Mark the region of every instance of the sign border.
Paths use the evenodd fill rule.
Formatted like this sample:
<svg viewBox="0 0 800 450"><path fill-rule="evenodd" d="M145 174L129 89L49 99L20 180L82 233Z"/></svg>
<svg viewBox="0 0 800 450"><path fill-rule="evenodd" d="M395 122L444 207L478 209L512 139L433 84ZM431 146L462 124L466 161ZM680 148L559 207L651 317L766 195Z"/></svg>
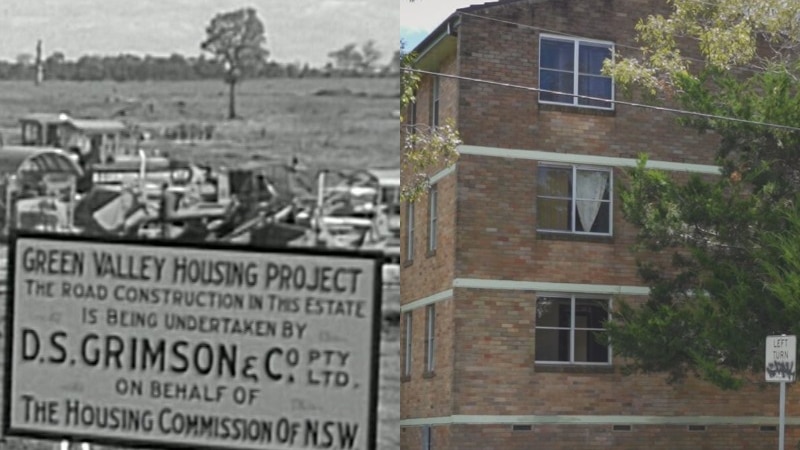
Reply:
<svg viewBox="0 0 800 450"><path fill-rule="evenodd" d="M12 356L14 340L15 274L16 253L18 240L26 238L55 241L100 243L115 245L126 245L209 250L221 250L241 252L322 256L374 260L373 306L370 354L371 362L369 372L371 378L369 383L366 449L377 448L378 406L380 382L380 350L381 340L383 288L382 277L383 253L376 251L332 249L304 247L246 246L239 244L208 242L184 242L160 239L104 238L90 236L21 231L10 233L7 240L8 252L6 287L5 347L3 350L5 358L4 367L2 419L0 437L16 437L57 440L68 440L72 442L88 442L103 445L119 446L135 448L151 448L155 447L184 450L193 449L218 450L223 446L199 443L195 444L167 442L147 439L138 439L133 441L88 433L61 433L49 431L36 431L15 429L10 427L11 415Z"/></svg>
<svg viewBox="0 0 800 450"><path fill-rule="evenodd" d="M766 358L767 350L766 346L768 345L770 338L790 338L794 339L795 343L795 353L794 358L795 365L797 362L797 335L792 335L782 334L780 335L768 335L765 340L765 359L764 363L765 367L764 371L766 383L793 383L797 381L797 373L796 369L795 372L790 380L783 379L779 380L770 380L768 377L767 362Z"/></svg>

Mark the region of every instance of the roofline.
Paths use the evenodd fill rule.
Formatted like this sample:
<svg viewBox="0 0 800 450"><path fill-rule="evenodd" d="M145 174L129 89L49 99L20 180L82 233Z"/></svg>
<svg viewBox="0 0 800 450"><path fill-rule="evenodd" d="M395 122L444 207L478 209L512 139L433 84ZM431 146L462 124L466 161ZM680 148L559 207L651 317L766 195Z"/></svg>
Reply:
<svg viewBox="0 0 800 450"><path fill-rule="evenodd" d="M428 52L446 37L455 34L455 30L460 24L460 17L459 10L453 13L424 38L412 51L416 56L413 63L416 63L422 59Z"/></svg>
<svg viewBox="0 0 800 450"><path fill-rule="evenodd" d="M470 12L502 5L506 4L513 3L520 1L528 1L526 0L496 0L498 1L489 2L481 4L476 4L464 7L457 9L457 11L462 12Z"/></svg>
<svg viewBox="0 0 800 450"><path fill-rule="evenodd" d="M455 30L460 24L462 12L470 13L497 6L529 0L499 0L480 4L476 4L456 9L452 14L439 25L414 48L412 52L418 54L414 62L421 60L423 56L447 36L455 34ZM545 2L551 0L541 0Z"/></svg>

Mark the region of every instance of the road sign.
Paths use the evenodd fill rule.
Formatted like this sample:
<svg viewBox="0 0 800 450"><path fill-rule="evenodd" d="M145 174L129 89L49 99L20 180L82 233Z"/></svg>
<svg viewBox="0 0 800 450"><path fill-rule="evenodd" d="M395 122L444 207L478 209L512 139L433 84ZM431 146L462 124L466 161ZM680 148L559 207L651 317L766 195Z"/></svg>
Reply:
<svg viewBox="0 0 800 450"><path fill-rule="evenodd" d="M767 382L791 382L795 381L796 373L796 336L779 335L781 336L768 336L766 340L765 375Z"/></svg>

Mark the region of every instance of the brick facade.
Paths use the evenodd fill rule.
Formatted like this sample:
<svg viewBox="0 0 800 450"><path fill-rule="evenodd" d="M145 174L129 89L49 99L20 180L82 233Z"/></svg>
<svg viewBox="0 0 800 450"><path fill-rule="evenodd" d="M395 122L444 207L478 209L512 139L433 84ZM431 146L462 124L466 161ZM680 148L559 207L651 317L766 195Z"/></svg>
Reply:
<svg viewBox="0 0 800 450"><path fill-rule="evenodd" d="M631 249L636 233L620 212L617 185L624 183L625 171L613 162L647 153L651 161L712 165L718 137L688 130L676 124L674 115L620 104L610 111L538 103L538 92L463 80L441 79L441 115L455 119L465 145L472 149L463 153L455 168L438 180L438 246L434 254L427 254L428 198L418 200L415 207L415 255L411 261L403 254L401 308L412 316L411 375L401 383L401 449L422 449L423 427L430 427L432 449L621 448L771 449L777 445L778 387L755 384L737 392L722 391L696 379L670 386L662 375L622 375L618 357L609 365L544 364L535 362L537 295L547 292L604 295L612 301L622 298L634 302L645 299ZM422 43L435 50L420 59L432 71L532 87L538 86L539 34L561 33L614 42L620 52L635 44L633 27L641 16L666 11L666 2L655 0L508 0L462 10L448 19L455 34ZM537 230L537 170L549 155L560 155L578 164L607 165L613 172L613 231L609 237L546 233ZM794 448L800 438L800 394L788 387L786 448ZM425 374L426 305L435 305L435 371ZM431 78L425 76L418 92L417 123L428 123ZM402 249L404 253L409 220L403 207ZM406 314L400 321L404 331Z"/></svg>

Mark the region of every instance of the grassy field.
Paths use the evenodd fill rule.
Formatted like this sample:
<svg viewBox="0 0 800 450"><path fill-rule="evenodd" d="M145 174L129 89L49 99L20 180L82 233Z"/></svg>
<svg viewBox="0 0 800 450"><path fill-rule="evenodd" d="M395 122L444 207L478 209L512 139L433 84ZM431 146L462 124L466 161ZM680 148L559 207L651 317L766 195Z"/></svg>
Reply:
<svg viewBox="0 0 800 450"><path fill-rule="evenodd" d="M233 164L244 160L274 157L287 159L295 155L312 168L350 166L356 167L399 166L399 122L395 115L399 107L399 80L385 79L289 79L247 80L237 88L237 119L227 120L227 87L222 81L148 82L119 83L111 82L48 82L38 87L30 82L0 82L0 130L7 144L19 141L19 116L34 112L68 112L75 117L113 118L154 130L193 124L214 125L214 140L177 143L173 140L155 139L144 144L175 156L213 164Z"/></svg>
<svg viewBox="0 0 800 450"><path fill-rule="evenodd" d="M130 83L48 82L38 87L29 82L0 82L0 132L8 145L20 142L18 118L32 112L68 112L74 117L115 118L156 132L185 124L214 125L214 136L212 140L183 143L157 137L143 144L171 155L213 165L232 165L254 159L277 158L288 160L295 155L312 170L327 167L399 167L399 138L397 112L399 105L399 82L395 79L301 79L297 80L248 80L238 88L237 111L240 118L227 121L227 86L221 81ZM399 449L399 338L396 326L388 326L382 332L380 368L380 395L378 417L378 448L382 450ZM0 449L17 450L53 450L53 441L24 440L9 437ZM384 291L384 302L399 304L399 290L387 287Z"/></svg>

